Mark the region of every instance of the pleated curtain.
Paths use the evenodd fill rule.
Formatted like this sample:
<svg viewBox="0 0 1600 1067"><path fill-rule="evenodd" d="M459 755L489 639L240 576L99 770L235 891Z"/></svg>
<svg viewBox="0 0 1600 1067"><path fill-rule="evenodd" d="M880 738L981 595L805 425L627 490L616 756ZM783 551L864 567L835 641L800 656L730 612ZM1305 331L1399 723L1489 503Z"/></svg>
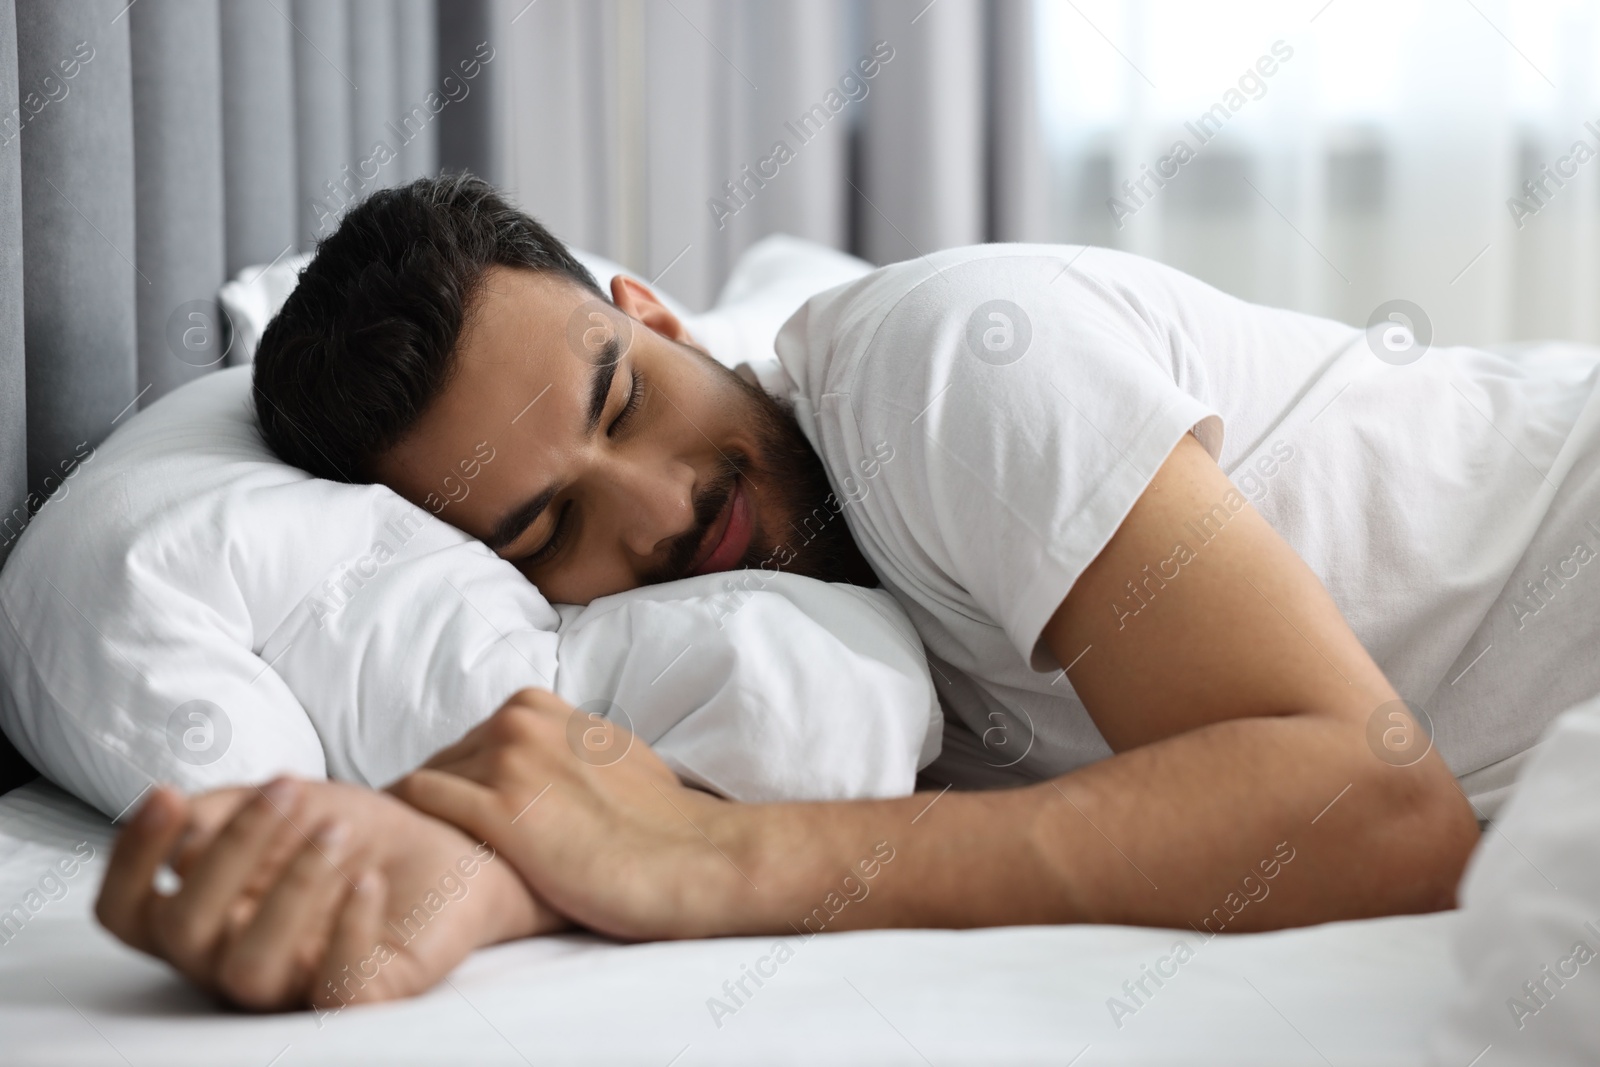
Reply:
<svg viewBox="0 0 1600 1067"><path fill-rule="evenodd" d="M501 71L515 119L503 138L506 182L525 206L566 240L617 259L695 308L710 306L739 253L760 236L779 231L818 241L882 264L964 243L1047 239L1048 211L1035 79L1034 0L540 0L506 0L501 6L515 60ZM864 79L857 64L880 43L893 56ZM771 163L780 140L791 154Z"/></svg>
<svg viewBox="0 0 1600 1067"><path fill-rule="evenodd" d="M133 411L183 383L227 363L226 332L217 318L214 294L232 272L312 248L348 204L373 189L448 167L469 167L492 177L494 148L484 142L500 130L481 116L492 112L493 62L466 80L458 66L494 35L490 2L415 0L218 0L0 0L0 401L0 561L37 507L79 459Z"/></svg>

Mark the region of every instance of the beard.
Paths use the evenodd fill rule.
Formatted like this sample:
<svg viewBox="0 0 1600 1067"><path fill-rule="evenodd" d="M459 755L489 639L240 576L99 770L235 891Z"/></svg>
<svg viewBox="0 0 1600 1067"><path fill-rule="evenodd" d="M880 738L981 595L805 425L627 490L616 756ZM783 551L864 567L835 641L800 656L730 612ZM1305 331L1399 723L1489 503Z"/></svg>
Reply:
<svg viewBox="0 0 1600 1067"><path fill-rule="evenodd" d="M821 460L799 426L791 404L774 397L690 344L680 346L709 364L732 391L742 419L751 428L758 454L723 453L718 471L694 501L695 526L674 543L664 564L645 578L648 585L686 577L707 531L724 509L739 479L758 487L778 528L770 531L758 518L750 545L734 569L758 569L796 574L824 581L876 587L879 581L855 544L843 513L843 503L833 490Z"/></svg>

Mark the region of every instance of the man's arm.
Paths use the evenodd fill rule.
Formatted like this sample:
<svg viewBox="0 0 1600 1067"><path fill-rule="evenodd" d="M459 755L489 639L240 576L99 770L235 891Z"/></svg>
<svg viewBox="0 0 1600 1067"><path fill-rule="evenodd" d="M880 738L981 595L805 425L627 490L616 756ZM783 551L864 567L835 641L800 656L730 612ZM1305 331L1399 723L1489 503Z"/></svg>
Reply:
<svg viewBox="0 0 1600 1067"><path fill-rule="evenodd" d="M1065 922L1158 924L1244 930L1448 907L1478 830L1448 768L1404 715L1404 707L1313 573L1236 491L1201 446L1186 435L1047 626L1044 637L1116 755L1059 779L1005 792L924 794L890 801L735 806L670 784L645 754L598 768L573 758L562 741L567 710L551 695L528 691L397 790L408 800L487 839L510 858L537 893L578 921L624 937L665 937L891 926L957 926ZM1410 750L1368 743L1412 728ZM1145 606L1130 616L1129 582L1140 588ZM1171 563L1180 540L1190 549L1182 563ZM1209 541L1196 534L1209 514Z"/></svg>

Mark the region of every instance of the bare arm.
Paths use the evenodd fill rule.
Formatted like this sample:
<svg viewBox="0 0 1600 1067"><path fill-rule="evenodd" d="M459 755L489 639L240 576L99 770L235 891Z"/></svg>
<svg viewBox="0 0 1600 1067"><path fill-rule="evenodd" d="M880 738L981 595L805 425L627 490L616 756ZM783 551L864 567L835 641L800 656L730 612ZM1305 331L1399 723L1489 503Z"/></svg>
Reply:
<svg viewBox="0 0 1600 1067"><path fill-rule="evenodd" d="M578 921L621 936L664 937L886 926L961 926L1056 922L1200 925L1222 905L1231 931L1448 907L1478 829L1439 754L1383 759L1368 742L1368 719L1398 697L1349 629L1316 577L1260 516L1240 500L1202 546L1185 526L1226 501L1232 486L1199 444L1185 436L1107 546L1074 586L1045 630L1045 638L1116 756L1052 781L1005 792L922 794L891 801L736 806L674 786L646 749L605 768L570 758L563 735L567 709L551 695L529 691L397 789L410 802L485 838L507 855L536 892ZM1112 609L1180 540L1194 552L1171 579L1146 585L1148 602L1133 618ZM1234 910L1245 875L1260 883L1271 869L1270 902ZM548 784L549 794L522 810Z"/></svg>

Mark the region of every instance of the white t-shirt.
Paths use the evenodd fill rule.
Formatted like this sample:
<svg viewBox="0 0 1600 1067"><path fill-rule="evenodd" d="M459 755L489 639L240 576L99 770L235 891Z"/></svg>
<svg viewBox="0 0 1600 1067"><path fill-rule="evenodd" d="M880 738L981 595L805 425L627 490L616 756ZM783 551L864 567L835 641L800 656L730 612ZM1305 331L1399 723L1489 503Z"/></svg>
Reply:
<svg viewBox="0 0 1600 1067"><path fill-rule="evenodd" d="M1430 714L1437 746L1484 814L1492 814L1518 761L1555 713L1600 690L1600 585L1588 562L1600 549L1600 348L1546 344L1517 354L1435 347L1405 366L1378 359L1361 329L1313 316L1245 303L1158 262L1097 247L998 245L956 249L890 266L810 299L782 328L769 387L793 400L800 425L822 457L855 539L889 591L905 606L928 650L949 722L935 776L964 785L1006 784L1064 773L1111 753L1039 635L1077 578L1105 545L1182 434L1192 431L1247 498L1312 568L1401 696ZM1156 584L1106 607L1130 626Z"/></svg>

